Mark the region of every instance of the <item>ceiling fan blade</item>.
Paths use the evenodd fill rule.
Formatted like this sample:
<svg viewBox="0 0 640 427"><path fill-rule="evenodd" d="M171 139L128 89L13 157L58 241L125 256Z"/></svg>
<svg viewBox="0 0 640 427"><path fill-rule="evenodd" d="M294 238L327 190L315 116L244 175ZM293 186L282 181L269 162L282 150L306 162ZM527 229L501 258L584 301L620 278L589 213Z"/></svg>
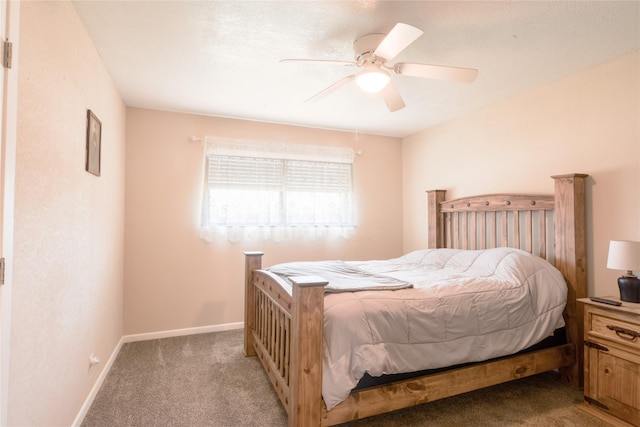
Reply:
<svg viewBox="0 0 640 427"><path fill-rule="evenodd" d="M404 63L398 63L394 65L393 70L398 74L425 78L456 81L469 83L474 81L478 73L477 69L464 68L424 64Z"/></svg>
<svg viewBox="0 0 640 427"><path fill-rule="evenodd" d="M287 62L296 62L315 63L332 64L336 65L353 66L357 65L357 63L353 61L326 60L312 59L283 59L279 61L280 63Z"/></svg>
<svg viewBox="0 0 640 427"><path fill-rule="evenodd" d="M382 41L374 51L374 55L388 61L395 57L419 37L423 34L423 31L415 27L401 23L397 23L391 31Z"/></svg>
<svg viewBox="0 0 640 427"><path fill-rule="evenodd" d="M354 74L346 77L334 83L306 100L305 102L313 102L318 100L333 92L348 83L354 79L356 75Z"/></svg>
<svg viewBox="0 0 640 427"><path fill-rule="evenodd" d="M395 85L390 81L381 92L384 100L387 105L388 109L392 112L399 110L405 107L405 104L402 98Z"/></svg>

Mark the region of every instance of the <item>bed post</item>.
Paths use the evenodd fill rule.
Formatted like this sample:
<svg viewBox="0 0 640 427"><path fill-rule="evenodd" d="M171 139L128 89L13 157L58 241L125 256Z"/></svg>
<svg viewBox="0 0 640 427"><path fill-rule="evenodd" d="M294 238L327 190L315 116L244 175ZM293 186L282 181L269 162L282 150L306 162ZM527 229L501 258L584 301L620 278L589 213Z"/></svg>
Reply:
<svg viewBox="0 0 640 427"><path fill-rule="evenodd" d="M288 427L309 426L317 426L321 424L322 410L324 406L322 395L323 337L324 295L324 286L329 283L320 277L312 276L290 277L292 283L291 344L291 365L289 387Z"/></svg>
<svg viewBox="0 0 640 427"><path fill-rule="evenodd" d="M252 331L255 327L255 294L253 288L253 271L261 268L263 252L257 251L253 251L249 252L244 252L245 256L245 299L244 322L244 355L248 357L257 355L253 345L253 336Z"/></svg>
<svg viewBox="0 0 640 427"><path fill-rule="evenodd" d="M429 190L427 193L427 211L428 233L428 237L427 248L444 248L444 239L442 221L442 216L440 210L441 204L445 199L446 190Z"/></svg>
<svg viewBox="0 0 640 427"><path fill-rule="evenodd" d="M583 174L567 174L552 176L555 181L554 235L555 265L563 275L568 285L567 305L565 311L565 321L568 341L575 344L576 350L576 363L561 370L561 373L573 387L582 387L583 373L583 326L581 310L576 300L587 296L586 263L586 232L585 209L585 178L589 175Z"/></svg>

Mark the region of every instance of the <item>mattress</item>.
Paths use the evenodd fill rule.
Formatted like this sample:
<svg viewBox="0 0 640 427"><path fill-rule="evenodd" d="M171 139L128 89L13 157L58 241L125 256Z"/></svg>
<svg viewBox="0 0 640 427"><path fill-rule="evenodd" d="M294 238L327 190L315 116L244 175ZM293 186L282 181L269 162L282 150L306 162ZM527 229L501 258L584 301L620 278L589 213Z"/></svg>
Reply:
<svg viewBox="0 0 640 427"><path fill-rule="evenodd" d="M490 359L516 353L535 344L552 335L555 329L564 326L562 314L566 303L567 286L560 272L546 260L511 247L476 251L449 249L431 249L414 251L396 259L372 261L326 261L280 264L267 269L285 278L301 275L316 275L337 283L325 294L322 395L328 410L344 400L364 375L377 376L433 369Z"/></svg>

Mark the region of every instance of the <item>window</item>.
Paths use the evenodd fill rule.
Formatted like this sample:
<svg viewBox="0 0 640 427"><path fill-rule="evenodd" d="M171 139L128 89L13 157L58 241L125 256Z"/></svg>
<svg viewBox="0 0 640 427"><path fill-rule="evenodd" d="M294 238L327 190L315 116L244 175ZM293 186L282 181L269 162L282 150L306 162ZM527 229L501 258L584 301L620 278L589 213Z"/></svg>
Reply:
<svg viewBox="0 0 640 427"><path fill-rule="evenodd" d="M352 180L353 151L349 149L300 145L271 144L251 141L238 141L223 139L207 139L205 149L205 178L203 198L202 226L204 237L208 240L223 236L234 241L247 237L269 238L277 240L289 237L328 235L339 235L349 238L354 226L354 214Z"/></svg>

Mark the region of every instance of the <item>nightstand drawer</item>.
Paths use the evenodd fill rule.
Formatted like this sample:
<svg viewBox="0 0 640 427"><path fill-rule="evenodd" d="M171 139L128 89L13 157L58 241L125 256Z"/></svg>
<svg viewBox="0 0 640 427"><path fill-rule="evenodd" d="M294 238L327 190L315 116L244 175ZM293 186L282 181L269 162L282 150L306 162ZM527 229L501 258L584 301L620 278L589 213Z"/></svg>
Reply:
<svg viewBox="0 0 640 427"><path fill-rule="evenodd" d="M591 329L586 333L594 338L601 338L627 346L633 349L640 350L640 324L636 324L592 312L591 323L590 321Z"/></svg>

